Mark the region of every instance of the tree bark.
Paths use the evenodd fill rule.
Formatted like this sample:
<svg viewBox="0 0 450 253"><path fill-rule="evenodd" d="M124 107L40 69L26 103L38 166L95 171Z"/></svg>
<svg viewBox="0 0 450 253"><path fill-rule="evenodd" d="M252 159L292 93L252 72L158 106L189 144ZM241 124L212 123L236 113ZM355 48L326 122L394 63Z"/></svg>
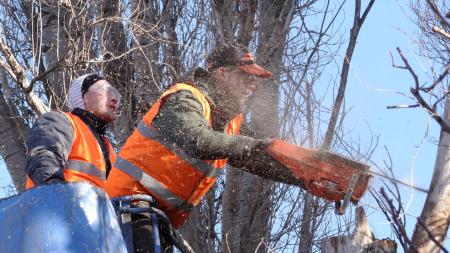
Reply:
<svg viewBox="0 0 450 253"><path fill-rule="evenodd" d="M185 240L187 241L194 250L196 252L212 253L216 252L216 246L217 236L215 230L215 228L218 223L215 196L216 192L216 187L213 187L206 195L199 204L194 209L190 215L186 224L182 227L181 231Z"/></svg>
<svg viewBox="0 0 450 253"><path fill-rule="evenodd" d="M219 43L228 40L234 40L233 23L235 21L234 16L234 12L236 1L216 0L212 0L211 3L214 15L215 21L216 21L218 30L216 30L216 34L218 33L218 36L215 37L220 39Z"/></svg>
<svg viewBox="0 0 450 253"><path fill-rule="evenodd" d="M313 209L314 196L310 193L306 193L304 200L303 212L303 216L301 221L300 232L300 241L298 253L311 253L313 244L314 232L312 228L312 222L315 217L313 217Z"/></svg>
<svg viewBox="0 0 450 253"><path fill-rule="evenodd" d="M26 151L25 143L26 131L28 128L21 117L16 117L16 115L20 115L15 111L15 107L7 100L10 96L7 82L8 80L6 73L3 69L0 69L1 86L0 91L0 154L3 158L5 162L15 188L20 192L25 189L25 179Z"/></svg>
<svg viewBox="0 0 450 253"><path fill-rule="evenodd" d="M176 29L180 7L179 1L173 0L168 1L135 1L133 8L134 12L132 26L133 37L132 46L138 48L132 52L132 64L134 73L133 110L133 119L140 119L158 98L167 85L175 82L180 74L181 66L179 44L177 38ZM166 79L164 73L168 74Z"/></svg>
<svg viewBox="0 0 450 253"><path fill-rule="evenodd" d="M123 24L121 20L121 0L102 0L100 7L100 17L109 19L102 27L100 34L99 34L105 61L103 67L104 72L107 77L119 91L121 93L120 116L114 123L113 127L116 139L120 147L130 135L133 129L135 121L132 116L132 111L131 96L133 89L131 85L130 78L131 73L129 64L130 56L126 53L128 49L127 44L127 40Z"/></svg>
<svg viewBox="0 0 450 253"><path fill-rule="evenodd" d="M51 69L58 65L60 65L66 61L66 55L69 49L69 32L71 28L69 24L70 14L65 8L58 4L59 1L52 0L42 2L42 11L41 15L42 19L42 54L44 58L45 65L45 69ZM55 109L67 109L66 102L66 96L70 81L69 77L63 69L56 69L46 76L46 80L50 87L46 87L50 108Z"/></svg>
<svg viewBox="0 0 450 253"><path fill-rule="evenodd" d="M242 189L242 177L245 172L229 168L227 171L226 178L227 182L223 193L222 200L223 205L222 208L222 216L223 220L222 225L222 252L238 252L239 248L242 227L243 217L239 214L241 213L241 209L246 207Z"/></svg>

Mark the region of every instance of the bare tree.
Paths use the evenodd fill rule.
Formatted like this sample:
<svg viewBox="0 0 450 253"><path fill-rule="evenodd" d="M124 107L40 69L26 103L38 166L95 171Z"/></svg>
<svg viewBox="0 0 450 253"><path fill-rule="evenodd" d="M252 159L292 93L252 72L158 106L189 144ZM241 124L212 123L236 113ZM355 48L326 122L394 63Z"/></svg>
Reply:
<svg viewBox="0 0 450 253"><path fill-rule="evenodd" d="M421 107L438 123L441 129L434 171L425 203L420 216L417 221L413 235L410 239L403 230L404 226L398 222L394 210L390 212L395 219L397 231L401 231L402 245L407 252L435 252L446 251L443 244L447 234L450 221L450 212L447 207L450 201L449 194L450 189L449 174L449 160L450 130L449 123L450 115L449 91L450 47L450 36L448 36L450 29L450 18L444 11L448 11L448 3L441 1L427 0L427 2L416 1L411 3L412 10L416 16L416 23L419 29L419 53L432 60L433 64L430 69L431 77L431 84L427 85L417 74L400 48L396 48L403 64L392 64L398 68L408 70L413 80L413 85L410 89L415 103L408 106L391 106L387 108L412 108ZM384 193L385 204L389 198ZM436 67L440 69L436 74Z"/></svg>
<svg viewBox="0 0 450 253"><path fill-rule="evenodd" d="M335 101L332 107L332 112L325 136L321 149L329 150L333 139L337 121L343 99L344 99L346 87L349 68L359 32L369 12L375 1L376 0L371 0L362 14L361 13L361 0L355 0L355 7L353 26L350 31L350 37L342 67L339 86ZM304 217L302 221L301 232L302 238L300 243L299 252L303 253L312 252L312 242L313 238L311 226L313 211L313 197L309 192L305 198L305 204L303 213ZM311 139L309 141L310 145L314 144ZM307 128L311 129L311 125ZM310 129L310 135L312 132ZM320 42L319 38L318 42Z"/></svg>

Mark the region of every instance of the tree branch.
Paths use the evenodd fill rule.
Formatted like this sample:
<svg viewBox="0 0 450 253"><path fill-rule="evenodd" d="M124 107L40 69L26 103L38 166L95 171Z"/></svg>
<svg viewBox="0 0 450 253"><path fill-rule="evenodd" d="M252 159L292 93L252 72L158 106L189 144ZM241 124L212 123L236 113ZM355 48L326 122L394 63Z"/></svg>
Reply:
<svg viewBox="0 0 450 253"><path fill-rule="evenodd" d="M404 68L408 70L413 77L415 84L416 90L418 91L420 89L419 84L419 82L417 74L414 72L405 56L403 54L400 48L398 47L397 46L397 50L401 58L405 65Z"/></svg>
<svg viewBox="0 0 450 253"><path fill-rule="evenodd" d="M25 94L28 104L39 114L45 113L49 110L47 106L32 92L27 93L28 88L30 85L25 77L25 71L19 63L12 53L10 49L6 44L2 37L0 37L0 51L5 58L6 62L0 60L0 65L2 65L8 72L14 80L20 87Z"/></svg>
<svg viewBox="0 0 450 253"><path fill-rule="evenodd" d="M353 26L350 33L350 38L346 52L346 54L342 64L342 69L341 74L340 83L334 104L332 109L332 113L322 146L322 149L329 149L333 140L333 137L341 105L343 101L345 93L348 75L350 64L355 47L359 31L364 21L359 16L360 12L361 0L355 0L355 13ZM368 12L372 6L375 0L372 0L369 4L368 8L366 9L364 18L366 17Z"/></svg>
<svg viewBox="0 0 450 253"><path fill-rule="evenodd" d="M415 108L421 106L418 104L414 104L412 105L400 105L386 106L387 109L398 109L411 108Z"/></svg>
<svg viewBox="0 0 450 253"><path fill-rule="evenodd" d="M440 12L437 7L434 1L435 0L427 0L427 2L430 7L435 14L435 15L439 17L439 22L445 27L450 28L450 24L446 19Z"/></svg>
<svg viewBox="0 0 450 253"><path fill-rule="evenodd" d="M444 30L436 26L435 26L432 28L434 32L438 33L445 37L445 38L450 40L450 34L448 33Z"/></svg>
<svg viewBox="0 0 450 253"><path fill-rule="evenodd" d="M422 88L423 91L428 92L435 88L437 85L438 84L443 81L444 78L449 74L450 66L449 64L442 74L440 74L438 78L434 81L432 85L428 87Z"/></svg>
<svg viewBox="0 0 450 253"><path fill-rule="evenodd" d="M384 206L387 209L382 211L388 213L385 213L386 217L394 224L392 226L396 232L397 236L397 237L400 241L404 249L405 250L410 249L408 250L413 250L411 247L411 241L408 236L404 226L403 221L399 218L399 214L393 204L392 201L387 195L383 187L380 190L381 198L382 196ZM413 251L417 253L417 250Z"/></svg>
<svg viewBox="0 0 450 253"><path fill-rule="evenodd" d="M411 94L414 96L417 101L432 118L441 126L442 130L448 133L450 133L450 126L446 120L445 120L440 116L439 115L434 108L436 106L432 107L423 99L423 98L420 93L420 90L424 90L419 87L419 82L417 74L413 70L405 56L402 53L401 49L397 47L397 50L401 58L405 65L404 68L408 70L413 77L415 83L415 87L410 89ZM447 75L446 72L448 73L448 67L447 70L442 74L440 76L435 82L434 86L436 86L436 82L440 80L441 81Z"/></svg>
<svg viewBox="0 0 450 253"><path fill-rule="evenodd" d="M363 23L369 12L373 5L375 1L376 0L371 0L365 10L362 16L361 17L361 23Z"/></svg>

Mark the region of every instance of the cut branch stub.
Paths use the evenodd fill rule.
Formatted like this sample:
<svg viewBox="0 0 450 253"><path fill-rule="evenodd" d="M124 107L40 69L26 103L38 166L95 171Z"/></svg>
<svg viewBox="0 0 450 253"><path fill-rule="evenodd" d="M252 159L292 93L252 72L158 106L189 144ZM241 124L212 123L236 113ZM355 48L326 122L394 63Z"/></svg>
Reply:
<svg viewBox="0 0 450 253"><path fill-rule="evenodd" d="M364 211L362 207L357 207L355 210L355 229L352 235L346 236L336 236L325 238L321 241L321 252L326 253L344 253L348 252L357 253L364 253L368 252L377 253L395 253L397 250L397 245L394 240L386 239L378 240L374 238L373 234L371 231L367 222L367 218Z"/></svg>

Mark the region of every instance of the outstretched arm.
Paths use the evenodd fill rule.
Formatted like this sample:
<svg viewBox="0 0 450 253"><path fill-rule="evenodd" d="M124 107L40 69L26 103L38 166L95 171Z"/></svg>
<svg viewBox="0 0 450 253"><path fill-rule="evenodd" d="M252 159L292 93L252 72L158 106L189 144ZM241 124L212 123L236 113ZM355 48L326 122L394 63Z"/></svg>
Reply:
<svg viewBox="0 0 450 253"><path fill-rule="evenodd" d="M215 131L210 127L208 122L203 115L203 107L193 94L188 91L180 91L169 96L165 101L152 123L152 124L169 142L174 143L179 147L187 152L192 156L196 158L205 160L234 158L247 157L249 153L257 143L253 138L237 135L230 135L226 134L221 131Z"/></svg>
<svg viewBox="0 0 450 253"><path fill-rule="evenodd" d="M253 150L249 155L247 159L229 159L228 164L234 167L239 168L264 178L278 182L284 183L292 185L296 185L304 188L303 182L294 176L290 169L285 166L278 161L270 155L265 151L266 147L271 143L267 140L260 140L263 144Z"/></svg>
<svg viewBox="0 0 450 253"><path fill-rule="evenodd" d="M289 184L302 186L304 184L295 177L290 170L266 153L265 149L270 143L270 139L255 139L250 137L239 135L229 135L212 129L203 115L203 108L199 101L189 91L181 91L169 96L160 109L152 124L162 135L167 137L168 141L174 143L194 157L200 159L228 159L228 163L233 167L240 168L258 176L275 181Z"/></svg>

